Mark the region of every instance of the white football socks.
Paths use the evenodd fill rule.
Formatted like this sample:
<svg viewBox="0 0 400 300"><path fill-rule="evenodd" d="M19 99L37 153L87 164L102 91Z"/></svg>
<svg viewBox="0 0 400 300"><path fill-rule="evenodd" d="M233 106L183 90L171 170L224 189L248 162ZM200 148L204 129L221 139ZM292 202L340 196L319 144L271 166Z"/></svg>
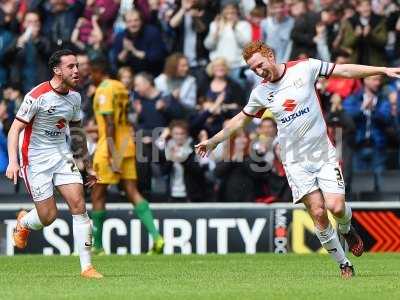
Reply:
<svg viewBox="0 0 400 300"><path fill-rule="evenodd" d="M72 215L73 219L73 231L75 243L76 244L80 259L81 269L83 271L87 269L91 264L91 253L92 233L92 229L90 220L86 211L84 214L78 215Z"/></svg>
<svg viewBox="0 0 400 300"><path fill-rule="evenodd" d="M334 217L338 225L338 232L342 234L347 234L350 230L352 215L352 211L351 207L347 204L345 202L345 213L343 217L341 218Z"/></svg>
<svg viewBox="0 0 400 300"><path fill-rule="evenodd" d="M28 212L25 216L21 218L21 225L25 227L32 230L39 230L43 228L44 227L42 223L41 222L36 209L32 209L32 210Z"/></svg>
<svg viewBox="0 0 400 300"><path fill-rule="evenodd" d="M328 227L324 230L320 230L316 228L315 229L316 234L322 245L328 252L335 261L339 264L343 264L348 263L351 265L350 261L348 260L340 243L336 232L330 223L329 223Z"/></svg>

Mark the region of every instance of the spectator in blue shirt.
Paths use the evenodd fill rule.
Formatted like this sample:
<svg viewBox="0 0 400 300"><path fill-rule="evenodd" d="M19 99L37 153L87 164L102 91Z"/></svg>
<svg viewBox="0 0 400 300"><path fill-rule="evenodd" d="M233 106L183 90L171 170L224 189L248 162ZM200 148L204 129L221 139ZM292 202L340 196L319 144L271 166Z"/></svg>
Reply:
<svg viewBox="0 0 400 300"><path fill-rule="evenodd" d="M381 173L385 170L386 156L386 129L390 124L390 104L388 100L382 93L382 76L378 76L369 77L364 79L364 88L345 99L343 106L345 110L354 120L356 127L356 148L353 159L353 164L355 171L360 171L373 170L375 179L375 190L379 192L381 184Z"/></svg>
<svg viewBox="0 0 400 300"><path fill-rule="evenodd" d="M273 48L275 53L277 63L282 63L288 61L291 53L292 47L291 33L294 25L294 19L291 17L286 15L285 8L285 0L273 0L269 5L269 16L261 22L262 36L263 41Z"/></svg>
<svg viewBox="0 0 400 300"><path fill-rule="evenodd" d="M139 11L135 10L131 10L126 13L124 17L126 24L126 29L116 35L111 56L114 70L115 70L122 65L131 67L136 73L145 71L150 73L154 76L160 74L166 54L166 48L159 30L157 27L150 25L144 24Z"/></svg>
<svg viewBox="0 0 400 300"><path fill-rule="evenodd" d="M75 1L71 4L66 0L52 0L48 1L40 0L32 0L29 7L29 11L38 11L42 18L43 24L44 35L49 38L52 46L52 50L55 50L72 46L70 39L73 30L78 19L82 15L85 5L86 0L79 0Z"/></svg>
<svg viewBox="0 0 400 300"><path fill-rule="evenodd" d="M51 45L49 39L42 34L42 28L39 14L35 12L28 12L24 17L22 25L23 31L17 40L14 50L13 64L12 64L10 77L13 84L21 87L24 94L27 93L35 86L44 81L49 79L49 74L47 62L51 52Z"/></svg>
<svg viewBox="0 0 400 300"><path fill-rule="evenodd" d="M0 12L0 87L3 88L8 82L8 76L9 72L8 65L9 60L12 54L13 44L15 44L15 37L11 30L6 27L4 21L4 17Z"/></svg>
<svg viewBox="0 0 400 300"><path fill-rule="evenodd" d="M7 106L5 102L6 101L1 101L0 104L0 173L2 173L3 174L6 170L8 163L7 146L7 142L6 135L4 131L3 122L4 119L5 121L8 117L7 110Z"/></svg>

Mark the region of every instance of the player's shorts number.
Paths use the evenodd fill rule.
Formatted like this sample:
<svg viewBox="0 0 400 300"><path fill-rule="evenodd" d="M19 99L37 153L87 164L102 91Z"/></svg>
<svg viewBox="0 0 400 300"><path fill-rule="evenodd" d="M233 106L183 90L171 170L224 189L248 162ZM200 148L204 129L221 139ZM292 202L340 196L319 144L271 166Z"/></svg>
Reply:
<svg viewBox="0 0 400 300"><path fill-rule="evenodd" d="M68 163L69 166L70 164L71 172L79 172L79 170L75 163L73 161L69 160Z"/></svg>
<svg viewBox="0 0 400 300"><path fill-rule="evenodd" d="M335 168L336 176L337 182L339 186L343 186L344 184L343 176L341 171L340 168L336 167Z"/></svg>

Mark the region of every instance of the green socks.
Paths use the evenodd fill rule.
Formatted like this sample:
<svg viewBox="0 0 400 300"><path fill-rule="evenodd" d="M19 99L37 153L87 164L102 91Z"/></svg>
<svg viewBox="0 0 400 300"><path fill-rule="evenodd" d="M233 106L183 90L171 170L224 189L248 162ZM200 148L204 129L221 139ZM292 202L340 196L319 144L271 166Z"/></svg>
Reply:
<svg viewBox="0 0 400 300"><path fill-rule="evenodd" d="M102 232L104 220L105 220L106 212L105 210L99 210L97 211L92 211L91 215L93 223L93 229L94 247L97 249L101 249L103 248L102 241Z"/></svg>
<svg viewBox="0 0 400 300"><path fill-rule="evenodd" d="M154 222L153 216L147 201L144 199L135 206L134 211L152 237L154 241L161 237L160 233L156 228ZM94 247L97 249L103 249L102 240L102 233L103 225L106 215L106 210L98 210L96 211L92 211L91 215L93 223L93 229Z"/></svg>
<svg viewBox="0 0 400 300"><path fill-rule="evenodd" d="M143 200L136 205L134 209L134 211L138 217L144 225L149 233L150 233L154 241L158 239L161 236L159 232L156 228L154 222L153 216L148 203L144 198Z"/></svg>

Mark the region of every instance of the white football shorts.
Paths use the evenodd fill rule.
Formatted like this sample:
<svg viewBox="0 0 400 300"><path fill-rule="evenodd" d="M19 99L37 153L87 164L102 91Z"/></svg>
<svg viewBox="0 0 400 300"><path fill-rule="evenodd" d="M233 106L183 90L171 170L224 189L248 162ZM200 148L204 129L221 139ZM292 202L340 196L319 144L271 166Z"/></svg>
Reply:
<svg viewBox="0 0 400 300"><path fill-rule="evenodd" d="M304 196L316 190L320 189L322 192L329 193L345 194L345 185L340 165L336 162L325 162L314 163L316 162L300 162L284 164L284 167L289 185L291 187L293 198L293 203L299 203Z"/></svg>
<svg viewBox="0 0 400 300"><path fill-rule="evenodd" d="M78 183L81 184L83 183L81 175L73 159L63 158L56 161L50 159L47 164L43 162L35 164L31 162L29 165L21 167L21 174L25 182L26 187L31 196L34 201L42 201L51 197L53 194L54 187L66 184Z"/></svg>

